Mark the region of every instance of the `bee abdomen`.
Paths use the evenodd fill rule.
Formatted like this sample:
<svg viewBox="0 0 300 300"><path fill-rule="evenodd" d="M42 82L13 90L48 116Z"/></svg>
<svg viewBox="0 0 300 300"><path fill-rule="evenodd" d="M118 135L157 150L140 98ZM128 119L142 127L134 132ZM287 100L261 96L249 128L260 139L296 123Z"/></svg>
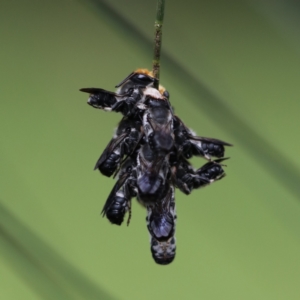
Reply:
<svg viewBox="0 0 300 300"><path fill-rule="evenodd" d="M148 217L146 218L148 230L153 237L159 241L165 241L171 237L174 233L174 230L175 226L174 221L171 216L163 217L165 216L158 216L151 218Z"/></svg>
<svg viewBox="0 0 300 300"><path fill-rule="evenodd" d="M203 187L215 181L219 180L225 176L225 172L220 164L214 163L209 162L207 165L205 165L197 171L196 170L196 174L199 176L196 176L194 182L194 187L195 189L201 187ZM205 166L209 165L208 166L208 167ZM207 181L204 180L207 179Z"/></svg>
<svg viewBox="0 0 300 300"><path fill-rule="evenodd" d="M120 155L115 153L112 153L107 159L100 164L97 163L95 167L96 168L104 175L108 177L110 177L116 170L119 164L120 160Z"/></svg>
<svg viewBox="0 0 300 300"><path fill-rule="evenodd" d="M225 149L223 145L216 144L212 143L206 143L202 142L202 146L203 150L204 153L210 155L214 157L223 157Z"/></svg>
<svg viewBox="0 0 300 300"><path fill-rule="evenodd" d="M107 93L104 91L105 92L100 92L97 94L91 94L88 100L88 104L96 108L104 109L107 108L111 108L117 101L114 95Z"/></svg>
<svg viewBox="0 0 300 300"><path fill-rule="evenodd" d="M124 219L124 217L128 209L128 204L127 206L128 201L127 199L120 197L116 196L113 204L106 212L106 216L110 222L117 225L121 225Z"/></svg>
<svg viewBox="0 0 300 300"><path fill-rule="evenodd" d="M212 180L216 179L224 173L224 171L221 166L222 165L217 164L213 164L211 168L209 168L206 170L198 173L199 175L204 177L210 180Z"/></svg>
<svg viewBox="0 0 300 300"><path fill-rule="evenodd" d="M159 177L152 175L154 174L143 174L141 178L138 179L137 183L139 199L145 202L152 202L156 200L161 194L163 191L163 184L161 178L157 178Z"/></svg>

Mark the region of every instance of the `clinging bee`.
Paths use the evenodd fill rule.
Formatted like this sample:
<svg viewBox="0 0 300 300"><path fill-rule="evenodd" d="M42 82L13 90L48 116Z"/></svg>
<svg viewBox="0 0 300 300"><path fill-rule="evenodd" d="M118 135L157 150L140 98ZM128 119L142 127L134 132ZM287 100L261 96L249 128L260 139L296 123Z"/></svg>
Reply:
<svg viewBox="0 0 300 300"><path fill-rule="evenodd" d="M152 150L148 143L145 143L140 149L137 156L137 179L138 197L138 201L142 204L146 206L149 204L153 203L159 199L164 195L166 188L166 184L169 174L169 164L168 160L169 156Z"/></svg>
<svg viewBox="0 0 300 300"><path fill-rule="evenodd" d="M138 69L124 79L121 83L116 86L117 90L115 93L101 89L95 88L84 88L79 90L90 94L90 96L87 103L95 108L103 109L109 111L121 112L125 116L133 116L138 112L136 105L141 99L143 95L143 92L146 87L152 87L157 81L157 79L153 77L152 73L145 69Z"/></svg>
<svg viewBox="0 0 300 300"><path fill-rule="evenodd" d="M142 135L141 130L142 123L139 119L135 119L129 118L124 117L119 124L114 137L107 146L95 165L95 169L99 169L102 174L109 177L114 173L120 164L122 159L124 155L128 155L132 153L138 145Z"/></svg>
<svg viewBox="0 0 300 300"><path fill-rule="evenodd" d="M136 179L135 162L130 157L124 164L121 169L119 173L119 177L108 198L104 206L102 211L102 215L107 217L112 224L121 225L124 219L126 212L129 211L129 217L127 223L128 226L130 221L131 215L131 199L136 196Z"/></svg>
<svg viewBox="0 0 300 300"><path fill-rule="evenodd" d="M225 152L224 146L233 146L226 142L216 139L209 138L197 136L194 132L187 127L185 125L177 116L174 116L174 128L175 142L178 152L188 159L192 157L193 155L198 156L202 156L210 161L211 156L216 157L223 157Z"/></svg>
<svg viewBox="0 0 300 300"><path fill-rule="evenodd" d="M165 153L169 153L173 147L174 143L173 124L173 115L168 99L168 93L166 91L162 94L157 90L153 88L147 88L144 92L144 100L143 104L145 109L143 116L143 128L145 133L146 139L152 149L156 151ZM163 95L167 95L166 97Z"/></svg>
<svg viewBox="0 0 300 300"><path fill-rule="evenodd" d="M131 216L131 200L134 196L147 210L146 222L150 237L150 247L153 258L157 264L166 265L173 261L176 253L176 244L175 233L177 217L175 207L175 188L179 188L184 194L190 194L192 190L203 187L221 179L225 176L222 163L225 149L230 144L220 140L198 136L181 121L179 117L175 116L169 100L169 93L162 87L155 89L157 82L152 73L145 69L137 69L116 86L117 90L112 92L96 88L84 88L80 90L90 94L88 102L92 107L109 111L120 112L123 116L113 137L99 158L95 166L102 174L109 177L117 173L118 178L103 208L102 213L112 224L121 225L127 212L129 213L127 224L128 226ZM194 169L187 160L193 156L201 156L210 161L198 169ZM213 156L221 159L212 160Z"/></svg>
<svg viewBox="0 0 300 300"><path fill-rule="evenodd" d="M154 204L147 206L147 227L150 234L150 243L152 255L156 263L164 265L171 263L174 259L176 250L175 233L175 228L177 216L176 215L175 204L174 189L173 185L168 184L168 191L165 197L159 200Z"/></svg>
<svg viewBox="0 0 300 300"><path fill-rule="evenodd" d="M206 163L206 164L197 170L196 170L190 165L188 161L181 157L176 167L172 167L172 174L174 183L182 192L186 194L190 194L193 189L195 189L206 186L218 180L222 179L226 175L222 167L221 162L226 159L220 159Z"/></svg>
<svg viewBox="0 0 300 300"><path fill-rule="evenodd" d="M208 185L225 177L226 175L222 167L223 166L225 166L220 163L229 158L220 158L222 159L217 159L213 161L211 161L207 163L203 166L197 170L195 172L196 175L193 184L193 188L196 189ZM203 178L207 180L208 182L203 181Z"/></svg>

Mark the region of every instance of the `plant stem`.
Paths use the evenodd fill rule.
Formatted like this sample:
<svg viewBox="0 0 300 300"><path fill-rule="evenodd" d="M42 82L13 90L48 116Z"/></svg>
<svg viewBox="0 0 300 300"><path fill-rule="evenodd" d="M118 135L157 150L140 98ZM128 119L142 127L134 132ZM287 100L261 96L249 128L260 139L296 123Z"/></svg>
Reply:
<svg viewBox="0 0 300 300"><path fill-rule="evenodd" d="M160 66L160 57L162 38L162 30L164 15L165 0L157 0L157 10L155 23L154 27L155 27L154 43L154 47L153 68L153 76L157 79L157 83L155 87L156 88L158 89L159 84Z"/></svg>

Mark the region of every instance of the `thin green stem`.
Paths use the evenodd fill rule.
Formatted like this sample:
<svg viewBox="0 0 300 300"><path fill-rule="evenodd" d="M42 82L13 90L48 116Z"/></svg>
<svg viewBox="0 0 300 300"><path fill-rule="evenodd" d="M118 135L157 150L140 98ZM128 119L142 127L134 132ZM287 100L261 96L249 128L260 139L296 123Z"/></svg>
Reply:
<svg viewBox="0 0 300 300"><path fill-rule="evenodd" d="M155 26L154 43L154 47L153 68L153 74L157 81L155 88L158 88L159 84L160 66L160 58L162 39L162 29L164 16L165 0L158 0L157 3L157 11L155 23L154 28Z"/></svg>

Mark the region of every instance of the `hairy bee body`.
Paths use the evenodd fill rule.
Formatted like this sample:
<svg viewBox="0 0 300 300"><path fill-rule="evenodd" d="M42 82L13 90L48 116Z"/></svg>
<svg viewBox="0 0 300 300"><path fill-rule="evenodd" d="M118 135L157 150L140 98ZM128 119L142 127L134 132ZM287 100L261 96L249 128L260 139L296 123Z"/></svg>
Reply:
<svg viewBox="0 0 300 300"><path fill-rule="evenodd" d="M152 88L147 88L145 91L145 98L144 103L146 108L143 117L143 126L145 133L147 141L152 149L158 152L165 154L170 152L174 145L173 122L173 117L171 109L168 100L165 96L161 95L158 91Z"/></svg>

